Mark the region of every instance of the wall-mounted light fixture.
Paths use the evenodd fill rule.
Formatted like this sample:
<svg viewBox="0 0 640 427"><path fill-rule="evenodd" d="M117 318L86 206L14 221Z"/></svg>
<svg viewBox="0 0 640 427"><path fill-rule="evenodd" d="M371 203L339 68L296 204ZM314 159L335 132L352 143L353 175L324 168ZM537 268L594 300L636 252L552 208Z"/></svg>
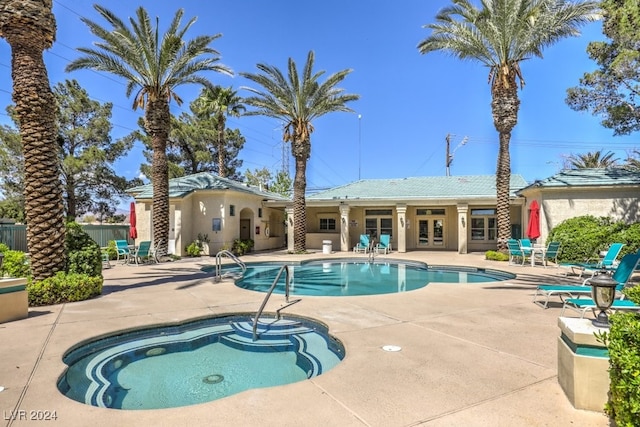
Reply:
<svg viewBox="0 0 640 427"><path fill-rule="evenodd" d="M401 228L402 227L403 229L405 225L404 221L404 218L402 217L400 217Z"/></svg>
<svg viewBox="0 0 640 427"><path fill-rule="evenodd" d="M292 227L293 225L293 219L291 218L289 218L289 223Z"/></svg>
<svg viewBox="0 0 640 427"><path fill-rule="evenodd" d="M346 218L344 217L342 217L341 220L343 226L347 225L346 224Z"/></svg>
<svg viewBox="0 0 640 427"><path fill-rule="evenodd" d="M461 222L463 229L465 226L465 218L463 217L461 217Z"/></svg>

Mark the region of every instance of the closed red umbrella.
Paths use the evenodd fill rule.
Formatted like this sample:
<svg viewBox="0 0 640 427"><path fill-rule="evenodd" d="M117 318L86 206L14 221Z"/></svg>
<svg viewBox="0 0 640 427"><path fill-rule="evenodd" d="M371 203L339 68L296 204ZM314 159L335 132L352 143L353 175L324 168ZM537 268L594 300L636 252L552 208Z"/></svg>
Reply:
<svg viewBox="0 0 640 427"><path fill-rule="evenodd" d="M131 202L130 207L130 228L129 237L134 240L137 238L136 219L135 202Z"/></svg>
<svg viewBox="0 0 640 427"><path fill-rule="evenodd" d="M541 236L540 229L540 219L539 206L536 200L533 200L529 207L529 219L526 234L530 239L536 239Z"/></svg>

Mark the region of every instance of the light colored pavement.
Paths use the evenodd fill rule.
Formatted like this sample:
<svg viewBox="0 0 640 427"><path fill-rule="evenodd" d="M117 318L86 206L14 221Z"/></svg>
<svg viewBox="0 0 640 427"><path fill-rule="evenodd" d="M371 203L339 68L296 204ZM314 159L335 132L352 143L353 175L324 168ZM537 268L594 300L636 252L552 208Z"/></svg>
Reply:
<svg viewBox="0 0 640 427"><path fill-rule="evenodd" d="M504 262L485 261L482 253L462 255L449 252L412 252L404 254L394 253L383 257L417 260L432 264L465 265L509 270L519 274L516 280L479 284L431 284L422 289L405 293L356 297L303 297L303 301L287 309L288 313L316 318L329 326L330 332L346 346L346 357L337 367L318 377L285 386L252 390L208 403L179 408L133 411L94 408L71 400L59 393L55 384L65 368L61 358L67 349L80 341L122 329L230 312L256 312L265 294L240 289L230 282L216 283L200 269L215 262L209 257L141 267L119 265L104 271L105 283L103 295L92 300L30 309L29 318L0 325L0 406L2 425L121 426L549 426L609 426L605 414L573 409L557 382L557 319L561 308L556 304L545 310L531 302L533 288L540 283L568 282L553 268L509 266ZM302 260L318 258L352 256L351 252L325 255L318 252L308 255L289 255L281 253L262 253L242 257L245 262L284 259ZM265 311L273 311L283 302L283 296L273 295ZM30 420L48 413L55 413L57 420L44 421ZM383 352L384 345L401 346L400 352Z"/></svg>

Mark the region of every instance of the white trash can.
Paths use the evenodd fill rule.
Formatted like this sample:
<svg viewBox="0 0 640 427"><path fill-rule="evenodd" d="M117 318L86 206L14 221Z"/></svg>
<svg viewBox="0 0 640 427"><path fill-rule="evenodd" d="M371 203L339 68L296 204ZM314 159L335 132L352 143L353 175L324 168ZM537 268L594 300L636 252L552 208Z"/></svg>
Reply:
<svg viewBox="0 0 640 427"><path fill-rule="evenodd" d="M332 241L330 240L323 240L323 254L331 254L332 250Z"/></svg>

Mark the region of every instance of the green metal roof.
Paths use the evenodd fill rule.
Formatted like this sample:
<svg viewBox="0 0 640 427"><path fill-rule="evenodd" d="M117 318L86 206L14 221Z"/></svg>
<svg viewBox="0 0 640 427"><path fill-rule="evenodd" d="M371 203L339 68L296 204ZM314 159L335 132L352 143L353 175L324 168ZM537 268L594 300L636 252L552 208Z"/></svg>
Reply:
<svg viewBox="0 0 640 427"><path fill-rule="evenodd" d="M259 196L263 198L282 201L290 200L279 194L260 189L259 187L220 177L211 173L205 172L195 174L169 180L169 198L182 198L195 191L202 190L208 190L235 191ZM131 188L126 191L136 199L151 199L153 196L153 188L152 184L148 184Z"/></svg>
<svg viewBox="0 0 640 427"><path fill-rule="evenodd" d="M622 168L591 168L587 169L564 170L548 178L537 181L521 190L525 190L531 188L555 188L578 187L595 187L618 186L636 186L640 185L640 173Z"/></svg>
<svg viewBox="0 0 640 427"><path fill-rule="evenodd" d="M306 199L312 201L335 199L381 199L390 200L413 199L450 199L496 197L495 175L482 175L480 176L445 176L415 177L392 179L366 179L309 195ZM511 196L515 196L516 192L528 184L521 175L512 175L510 182Z"/></svg>

